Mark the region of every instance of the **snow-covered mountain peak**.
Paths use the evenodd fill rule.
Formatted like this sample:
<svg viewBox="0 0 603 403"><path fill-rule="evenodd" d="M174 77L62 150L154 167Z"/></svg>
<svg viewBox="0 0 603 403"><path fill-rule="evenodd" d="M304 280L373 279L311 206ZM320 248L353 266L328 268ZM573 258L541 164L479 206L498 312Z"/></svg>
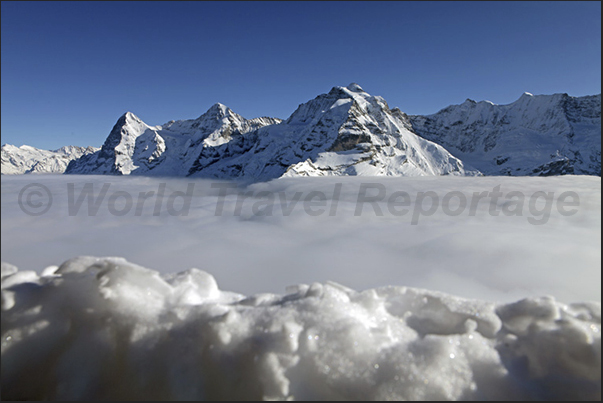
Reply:
<svg viewBox="0 0 603 403"><path fill-rule="evenodd" d="M228 143L234 138L247 134L265 126L280 123L281 119L269 118L259 118L248 120L237 114L221 103L215 103L199 118L184 120L172 120L160 126L149 126L133 114L127 113L119 118L99 152L81 159L69 166L65 173L84 174L90 173L127 175L132 173L141 174L175 176L184 176L188 174L205 148L210 149Z"/></svg>
<svg viewBox="0 0 603 403"><path fill-rule="evenodd" d="M381 97L373 97L361 89L361 87L353 83L346 87L340 86L333 87L328 93L319 95L314 99L300 105L287 120L285 124L292 125L303 125L314 124L322 119L324 115L328 115L327 120L339 120L344 119L347 115L351 108L355 107L363 111L362 113L367 113L369 104L374 103L377 108L379 108L387 105Z"/></svg>
<svg viewBox="0 0 603 403"><path fill-rule="evenodd" d="M144 122L136 115L133 112L127 111L117 120L116 125L124 126L125 125L137 125L144 124Z"/></svg>
<svg viewBox="0 0 603 403"><path fill-rule="evenodd" d="M22 145L18 147L10 144L6 144L2 145L2 151L13 152L30 152L47 151L45 150L41 150L35 147L34 147L27 145Z"/></svg>
<svg viewBox="0 0 603 403"><path fill-rule="evenodd" d="M570 98L575 98L570 96L566 93L556 93L549 95L535 95L528 92L524 92L519 99L507 105L501 105L501 106L510 108L514 106L531 105L542 107L562 107L561 103L565 101Z"/></svg>
<svg viewBox="0 0 603 403"><path fill-rule="evenodd" d="M398 110L392 111L382 97L369 95L357 84L353 83L345 87L333 87L329 93L321 95L298 108L284 124L300 134L290 136L298 142L292 146L295 156L307 154L309 158L289 167L283 176L368 175L401 175L405 176L430 175L461 175L465 173L462 163L439 146L419 138L408 130L410 126L405 115Z"/></svg>
<svg viewBox="0 0 603 403"><path fill-rule="evenodd" d="M234 113L232 110L223 104L219 103L216 103L210 107L203 115L201 115L199 119L203 119L214 118L219 119L230 114Z"/></svg>
<svg viewBox="0 0 603 403"><path fill-rule="evenodd" d="M331 120L333 119L337 120L356 110L361 114L367 114L380 113L384 110L389 112L389 107L386 101L380 96L372 96L363 90L358 84L352 83L346 87L338 86L334 87L326 94L322 94L307 103L301 104L293 114L287 119L286 123L292 125L303 125L317 122L323 119L323 115L328 114Z"/></svg>
<svg viewBox="0 0 603 403"><path fill-rule="evenodd" d="M307 102L299 105L297 109L293 112L287 120L285 124L292 125L306 125L320 120L324 114L334 109L345 114L351 105L352 98L351 96L344 87L334 87L326 94L322 94Z"/></svg>
<svg viewBox="0 0 603 403"><path fill-rule="evenodd" d="M115 141L120 142L125 137L132 136L133 132L137 133L144 129L148 127L144 122L133 113L128 111L121 116L117 121L105 143L106 144L111 147L113 147Z"/></svg>
<svg viewBox="0 0 603 403"><path fill-rule="evenodd" d="M212 132L219 129L221 126L222 128L233 125L238 127L244 124L246 119L234 112L228 107L220 103L216 103L209 108L206 112L196 119L192 120L180 121L179 123L184 126L189 125L192 129Z"/></svg>
<svg viewBox="0 0 603 403"><path fill-rule="evenodd" d="M336 90L334 93L339 94L340 97L347 98L351 98L355 100L368 100L373 97L365 91L356 83L352 83L345 87L336 87L331 91Z"/></svg>
<svg viewBox="0 0 603 403"><path fill-rule="evenodd" d="M14 145L8 144L3 144L1 147L2 151L13 152L17 151L22 147L27 147L29 146L24 146L18 147Z"/></svg>
<svg viewBox="0 0 603 403"><path fill-rule="evenodd" d="M129 111L128 111L121 116L123 116L125 120L141 121L141 119L133 113Z"/></svg>
<svg viewBox="0 0 603 403"><path fill-rule="evenodd" d="M356 83L351 83L346 87L349 91L356 92L364 92L364 90Z"/></svg>
<svg viewBox="0 0 603 403"><path fill-rule="evenodd" d="M510 104L508 105L519 104L525 104L530 103L542 98L542 96L536 96L531 93L527 92L524 92L518 99ZM555 94L546 97L552 98L561 94Z"/></svg>
<svg viewBox="0 0 603 403"><path fill-rule="evenodd" d="M217 102L211 106L209 110L215 109L223 111L225 111L230 108L227 107L227 106L219 102Z"/></svg>
<svg viewBox="0 0 603 403"><path fill-rule="evenodd" d="M393 114L382 97L369 95L358 87L352 88L337 86L298 107L285 122L274 119L260 119L262 125L255 128L250 124L259 119L243 120L240 125L230 116L222 121L230 121L235 124L215 131L203 139L200 148L188 148L187 155L197 155L186 175L219 178L237 178L255 180L266 180L284 176L367 175L416 175L463 174L462 163L437 145L419 138L408 130L409 125L404 114Z"/></svg>

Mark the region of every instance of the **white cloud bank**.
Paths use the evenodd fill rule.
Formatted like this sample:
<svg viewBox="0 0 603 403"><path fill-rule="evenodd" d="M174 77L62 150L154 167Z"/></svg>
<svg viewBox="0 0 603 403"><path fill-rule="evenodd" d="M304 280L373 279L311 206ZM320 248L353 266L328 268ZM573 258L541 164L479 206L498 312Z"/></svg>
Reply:
<svg viewBox="0 0 603 403"><path fill-rule="evenodd" d="M263 292L280 293L290 284L335 281L357 290L390 285L426 288L469 298L509 302L525 297L551 295L564 303L601 300L601 189L599 177L573 176L538 178L534 177L300 178L282 179L238 189L260 197L243 200L237 217L237 195L231 194L223 199L222 216L215 216L220 200L217 182L203 180L94 176L46 175L2 177L2 259L24 270L41 270L79 255L117 256L164 273L174 273L194 267L211 272L223 288L249 295ZM25 186L35 182L44 185L52 195L52 206L41 216L29 216L21 210L17 198ZM88 203L84 202L75 216L69 216L68 183L72 183L75 200L89 182L96 200L105 182L109 188L94 217L88 215ZM173 217L167 209L170 194L186 191L194 184L188 215ZM377 186L366 190L367 197L378 194L380 185L385 188L383 200L377 204L384 216L378 216L369 202L364 205L360 215L355 216L362 182ZM467 198L467 206L461 214L452 216L441 207L446 194L461 192ZM387 200L401 190L411 197L408 214L397 216L389 210ZM425 196L422 205L427 214L418 215L416 225L411 224L420 192L438 195L440 206L429 216L429 197ZM577 210L574 215L562 215L557 207L558 198L565 192L575 192L579 197L579 206L565 206L567 211ZM506 216L503 207L511 211L510 192L522 192L525 196L522 216ZM163 182L165 196L155 217L156 197L148 197L136 215L139 193L157 192ZM528 199L537 192L554 193L549 214L537 215L547 209L543 198L538 199L532 215ZM474 216L470 215L473 193L491 192L498 186L504 196L495 201L487 196L477 201ZM267 207L270 196L274 199L271 217L253 214ZM326 200L314 197L308 205L302 201L313 192L323 192ZM132 195L132 208L127 212L123 192ZM183 206L181 198L173 198L173 213ZM32 207L42 201L40 193L31 195ZM449 199L449 210L454 210L459 197ZM317 216L309 215L304 207L311 211L325 211ZM330 214L334 198L337 202L334 216ZM393 211L404 210L404 206L391 205ZM282 194L286 203L284 213L280 201ZM531 223L545 218L545 222L539 226ZM111 212L126 211L124 215L116 216ZM499 215L489 214L493 206ZM339 182L341 189L333 196ZM393 201L405 202L403 196Z"/></svg>

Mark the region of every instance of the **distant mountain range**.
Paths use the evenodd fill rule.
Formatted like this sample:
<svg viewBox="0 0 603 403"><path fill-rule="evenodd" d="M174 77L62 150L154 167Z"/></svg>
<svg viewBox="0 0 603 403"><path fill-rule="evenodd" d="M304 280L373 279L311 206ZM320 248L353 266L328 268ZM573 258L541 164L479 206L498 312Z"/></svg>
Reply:
<svg viewBox="0 0 603 403"><path fill-rule="evenodd" d="M369 95L357 83L344 87L336 87L299 107L287 120L264 117L247 120L222 104L216 104L197 119L169 122L160 126L149 126L129 111L120 117L101 148L65 147L55 151L46 151L27 146L2 145L2 174L64 172L68 174L97 174L183 176L228 179L266 180L286 176L325 176L348 175L381 176L471 175L553 175L570 174L601 175L601 95L573 97L566 94L536 95L525 93L516 101L507 105L496 105L487 101L476 102L469 99L462 104L450 106L432 115L407 115L396 108L391 109L382 97Z"/></svg>
<svg viewBox="0 0 603 403"><path fill-rule="evenodd" d="M84 155L94 153L101 149L93 147L64 146L56 150L44 150L25 145L18 147L6 144L1 146L1 174L8 174L45 173L60 173L65 171L69 162Z"/></svg>
<svg viewBox="0 0 603 403"><path fill-rule="evenodd" d="M413 131L419 135L443 146L468 166L473 166L486 175L545 175L574 174L601 175L601 95L572 97L567 94L535 95L525 93L516 101L507 105L496 105L487 101L476 102L468 99L461 105L450 106L433 115L423 116L409 116Z"/></svg>

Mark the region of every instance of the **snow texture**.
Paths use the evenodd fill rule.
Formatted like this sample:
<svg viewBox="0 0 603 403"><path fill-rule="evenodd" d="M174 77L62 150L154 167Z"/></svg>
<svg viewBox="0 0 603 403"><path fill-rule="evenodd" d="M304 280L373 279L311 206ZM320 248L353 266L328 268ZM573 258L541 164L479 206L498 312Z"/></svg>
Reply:
<svg viewBox="0 0 603 403"><path fill-rule="evenodd" d="M389 286L358 292L335 283L290 286L285 295L263 294L248 296L221 291L211 274L195 268L168 277L116 257L100 258L82 256L48 268L42 276L2 264L2 398L12 400L207 400L254 400L259 399L340 400L601 400L601 303L584 302L565 305L550 297L529 298L506 304L470 300L428 290Z"/></svg>

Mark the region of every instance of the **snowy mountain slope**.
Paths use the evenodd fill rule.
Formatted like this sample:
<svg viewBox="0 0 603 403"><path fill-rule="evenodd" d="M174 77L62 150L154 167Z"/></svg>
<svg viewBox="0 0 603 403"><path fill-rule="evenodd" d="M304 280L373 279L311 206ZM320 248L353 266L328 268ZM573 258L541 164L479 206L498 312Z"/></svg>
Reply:
<svg viewBox="0 0 603 403"><path fill-rule="evenodd" d="M89 147L67 146L52 151L40 149L25 145L18 147L8 144L4 144L1 149L1 174L8 174L43 173L63 173L70 161L79 158L84 155L96 152L99 148Z"/></svg>
<svg viewBox="0 0 603 403"><path fill-rule="evenodd" d="M412 128L418 135L440 144L465 163L488 175L543 175L576 174L601 175L601 95L572 97L567 94L539 95L525 93L516 101L507 105L497 105L487 101L476 102L468 99L462 104L450 106L433 115L423 116L409 116Z"/></svg>
<svg viewBox="0 0 603 403"><path fill-rule="evenodd" d="M290 166L283 176L379 175L389 176L462 175L466 174L461 161L453 156L441 146L421 138L408 130L408 125L401 116L390 110L386 102L382 97L369 95L356 84L351 84L347 87L335 87L329 93L301 106L286 122L294 135L294 145L291 149L299 155L305 154L303 160Z"/></svg>
<svg viewBox="0 0 603 403"><path fill-rule="evenodd" d="M203 148L216 146L263 126L279 123L280 119L270 118L259 118L247 120L221 104L215 104L204 114L197 119L178 121L171 121L161 126L149 126L131 112L126 113L120 117L102 147L98 152L75 161L67 168L66 173L83 174L131 174L185 176Z"/></svg>
<svg viewBox="0 0 603 403"><path fill-rule="evenodd" d="M67 169L66 173L129 174L186 176L233 179L268 180L283 176L368 175L420 176L425 175L465 175L462 162L448 153L443 147L417 136L407 129L411 127L402 114L391 111L383 98L370 96L355 83L345 87L337 87L300 106L285 122L272 118L245 119L218 103L198 119L174 122L154 127L147 125L131 113L127 113L120 118L100 151L73 162Z"/></svg>

